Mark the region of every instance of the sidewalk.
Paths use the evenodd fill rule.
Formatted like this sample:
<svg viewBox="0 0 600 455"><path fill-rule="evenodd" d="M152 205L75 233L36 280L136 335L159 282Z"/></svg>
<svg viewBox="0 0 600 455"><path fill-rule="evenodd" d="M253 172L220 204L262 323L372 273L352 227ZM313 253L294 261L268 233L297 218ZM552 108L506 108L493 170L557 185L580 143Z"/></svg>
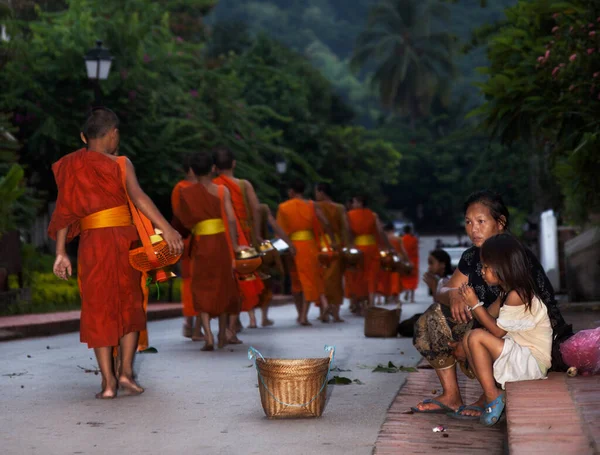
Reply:
<svg viewBox="0 0 600 455"><path fill-rule="evenodd" d="M49 336L78 331L80 322L80 310L70 311L53 313L33 314L0 317L0 341L4 341L21 338ZM181 311L182 307L181 303L149 303L147 316L149 321L181 317L182 313ZM291 296L281 295L275 295L270 306L277 306L286 304L292 301Z"/></svg>

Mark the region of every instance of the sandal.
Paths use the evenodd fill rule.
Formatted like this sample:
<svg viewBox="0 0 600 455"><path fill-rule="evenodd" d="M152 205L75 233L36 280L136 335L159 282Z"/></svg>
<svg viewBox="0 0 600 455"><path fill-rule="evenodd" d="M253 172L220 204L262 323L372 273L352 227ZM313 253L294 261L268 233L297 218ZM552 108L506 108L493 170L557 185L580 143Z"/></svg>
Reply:
<svg viewBox="0 0 600 455"><path fill-rule="evenodd" d="M439 407L438 409L430 409L422 410L416 407L411 407L411 409L414 413L435 414L439 414L454 413L455 410L435 399L426 399L421 402L424 404L433 404Z"/></svg>
<svg viewBox="0 0 600 455"><path fill-rule="evenodd" d="M496 399L491 402L484 405L484 411L480 418L480 423L486 426L492 426L496 424L500 419L504 411L506 402L505 392L502 392Z"/></svg>
<svg viewBox="0 0 600 455"><path fill-rule="evenodd" d="M466 415L461 412L468 410L477 411L483 414L484 410L482 407L473 405L461 405L456 411L447 413L446 415L454 419L461 420L479 420L481 417L481 415L476 416L470 415Z"/></svg>

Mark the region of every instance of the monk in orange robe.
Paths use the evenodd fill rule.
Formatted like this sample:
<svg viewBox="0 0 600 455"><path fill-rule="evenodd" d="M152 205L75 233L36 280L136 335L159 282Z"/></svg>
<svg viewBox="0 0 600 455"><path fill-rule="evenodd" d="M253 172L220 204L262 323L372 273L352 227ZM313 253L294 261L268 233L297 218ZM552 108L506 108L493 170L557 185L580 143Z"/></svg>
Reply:
<svg viewBox="0 0 600 455"><path fill-rule="evenodd" d="M288 244L290 255L293 259L296 253L295 247L292 242L273 216L269 207L265 204L259 204L260 221L258 242L261 242L269 237L268 227L270 227L276 236ZM261 325L264 327L273 325L275 323L268 318L268 311L273 295L271 288L271 277L262 279L265 287L259 298L259 305L262 315L262 321ZM277 256L276 263L272 266L277 268L283 276L284 270L281 258Z"/></svg>
<svg viewBox="0 0 600 455"><path fill-rule="evenodd" d="M386 303L393 302L399 302L399 296L402 289L401 284L401 278L399 273L381 270L380 273L378 283L378 294L384 297ZM408 261L408 257L404 249L401 238L400 238L395 235L393 223L389 223L384 226L384 232L396 253L403 259Z"/></svg>
<svg viewBox="0 0 600 455"><path fill-rule="evenodd" d="M348 245L349 231L345 207L341 204L334 203L331 198L332 190L330 185L326 183L319 183L315 189L315 198L317 201L317 205L323 213L329 224L334 235L336 243L341 246ZM340 308L343 303L344 295L342 261L341 257L337 257L324 271L325 289L325 294L330 307L330 312L333 317L334 322L344 322L340 315ZM321 248L327 247L333 242L327 238L328 242L321 241ZM328 315L321 314L321 318L328 318Z"/></svg>
<svg viewBox="0 0 600 455"><path fill-rule="evenodd" d="M377 215L366 207L366 198L362 196L354 196L352 208L348 213L348 218L350 230L354 238L354 243L355 247L363 252L363 261L362 268L354 272L351 278L355 281L354 286L356 286L355 292L364 294L365 288L368 293L368 305L373 307L375 294L377 290L377 282L380 270L380 248L383 247L391 251L392 247L387 237L383 232L381 224Z"/></svg>
<svg viewBox="0 0 600 455"><path fill-rule="evenodd" d="M143 274L133 269L129 263L129 250L133 242L139 241L138 231L133 224L129 203L134 204L162 233L172 252L181 253L183 246L181 236L174 230L139 186L133 166L125 157L117 158L119 139L119 120L113 112L105 108L97 108L89 114L80 136L88 146L64 157L52 166L58 189L57 203L48 228L49 237L56 240L56 259L52 270L59 278L67 280L72 272L72 265L66 253L66 243L78 235L80 239L78 254L78 279L82 302L81 306L80 339L94 350L102 377L102 389L96 398L109 399L116 397L118 388L130 394L138 394L144 391L133 379L133 361L138 343L139 332L146 329L145 304L147 297ZM121 356L119 368L115 373L112 353L115 346L120 346Z"/></svg>
<svg viewBox="0 0 600 455"><path fill-rule="evenodd" d="M203 341L202 326L200 318L194 307L191 286L191 263L189 250L191 237L189 235L184 240L184 251L180 260L181 272L181 287L182 309L184 320L182 332L184 337L193 339L191 341ZM184 161L184 169L186 177L175 185L171 195L171 204L173 212L179 210L180 194L181 190L197 183L197 179L189 166L189 156ZM177 228L176 224L178 220L175 217L172 223Z"/></svg>
<svg viewBox="0 0 600 455"><path fill-rule="evenodd" d="M243 246L258 246L257 240L260 214L259 209L259 202L251 182L233 177L236 164L232 150L222 147L215 150L214 159L218 175L213 181L218 185L223 185L229 190L235 215L237 219L238 231L238 243ZM264 285L256 273L246 277L238 277L240 291L242 298L242 311L248 312L250 320L249 328L257 328L255 313L254 309L259 305L259 297L264 289Z"/></svg>
<svg viewBox="0 0 600 455"><path fill-rule="evenodd" d="M403 288L405 292L404 298L406 302L410 299L410 303L414 303L414 299L415 291L419 283L419 245L418 238L413 235L411 226L407 224L404 228L404 234L402 237L402 241L410 262L414 265L412 271L409 275L403 276L401 280Z"/></svg>
<svg viewBox="0 0 600 455"><path fill-rule="evenodd" d="M240 312L241 302L233 267L234 252L240 249L237 242L237 224L228 189L212 182L212 173L215 169L212 156L204 151L193 155L190 160L190 167L198 180L196 184L180 190L178 203L174 209L174 215L181 224L191 232L191 247L190 245L192 291L194 308L200 315L205 335L205 344L201 351L214 351L214 338L210 325L210 318L219 317L219 327L218 346L222 348L229 343L238 343L235 333L231 333L231 320Z"/></svg>
<svg viewBox="0 0 600 455"><path fill-rule="evenodd" d="M335 239L326 219L319 208L311 201L305 200L303 196L305 189L305 183L297 179L290 186L288 192L289 200L279 205L277 216L277 221L289 236L296 250L294 261L296 274L289 273L292 278L292 292L296 295L298 312L298 324L305 326L312 325L308 320L308 314L311 302L319 302L322 308L323 314L327 314L328 304L325 294L323 271L318 259L319 249L318 238L321 226L330 237ZM303 295L303 300L299 299L299 295ZM337 247L335 240L332 246Z"/></svg>

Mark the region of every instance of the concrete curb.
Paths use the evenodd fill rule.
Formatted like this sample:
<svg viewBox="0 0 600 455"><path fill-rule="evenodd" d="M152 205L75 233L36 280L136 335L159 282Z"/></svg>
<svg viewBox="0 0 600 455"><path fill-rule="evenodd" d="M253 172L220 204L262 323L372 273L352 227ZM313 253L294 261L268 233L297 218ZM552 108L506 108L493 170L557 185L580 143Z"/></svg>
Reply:
<svg viewBox="0 0 600 455"><path fill-rule="evenodd" d="M18 339L49 336L77 332L80 328L80 319L78 311L73 311L61 313L47 313L47 319L44 319L44 315L24 315L19 322L12 324L0 324L0 342ZM150 303L148 307L147 320L152 321L182 317L182 309L180 303L173 303L169 304L161 303ZM273 297L271 306L281 306L289 304L293 302L292 296L277 295ZM27 316L32 316L28 322Z"/></svg>

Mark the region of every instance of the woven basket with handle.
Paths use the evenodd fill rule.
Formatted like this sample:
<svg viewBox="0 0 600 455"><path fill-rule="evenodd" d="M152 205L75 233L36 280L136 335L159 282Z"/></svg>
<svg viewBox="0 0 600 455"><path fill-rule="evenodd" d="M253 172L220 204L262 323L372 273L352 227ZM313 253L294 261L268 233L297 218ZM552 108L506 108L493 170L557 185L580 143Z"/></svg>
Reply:
<svg viewBox="0 0 600 455"><path fill-rule="evenodd" d="M292 418L321 417L326 404L328 376L334 356L335 348L331 346L325 346L325 350L329 352L329 357L323 358L291 359L283 359L265 358L255 349L250 347L248 353L249 359L254 360L258 375L258 381L262 407L267 417L271 419L278 418Z"/></svg>
<svg viewBox="0 0 600 455"><path fill-rule="evenodd" d="M399 308L391 310L376 307L372 307L367 309L365 316L364 333L365 337L396 337L400 319L401 309Z"/></svg>

